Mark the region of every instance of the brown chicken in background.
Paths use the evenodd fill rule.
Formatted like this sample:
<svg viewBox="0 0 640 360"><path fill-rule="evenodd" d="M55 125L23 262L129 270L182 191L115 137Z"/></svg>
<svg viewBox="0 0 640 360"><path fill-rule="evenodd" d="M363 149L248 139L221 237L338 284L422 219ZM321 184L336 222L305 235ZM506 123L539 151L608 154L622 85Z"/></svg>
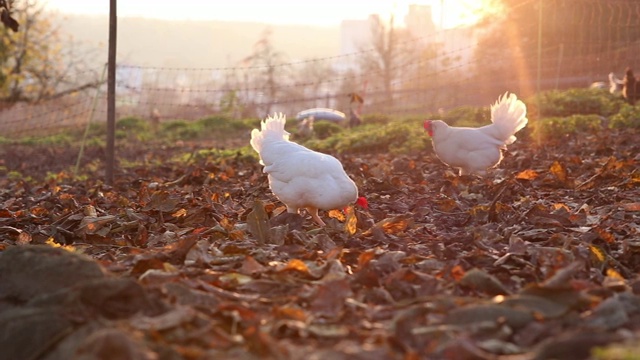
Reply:
<svg viewBox="0 0 640 360"><path fill-rule="evenodd" d="M634 105L638 97L638 93L640 92L640 81L635 77L632 69L629 66L626 70L625 75L623 79L623 85L622 94L625 99L629 104Z"/></svg>

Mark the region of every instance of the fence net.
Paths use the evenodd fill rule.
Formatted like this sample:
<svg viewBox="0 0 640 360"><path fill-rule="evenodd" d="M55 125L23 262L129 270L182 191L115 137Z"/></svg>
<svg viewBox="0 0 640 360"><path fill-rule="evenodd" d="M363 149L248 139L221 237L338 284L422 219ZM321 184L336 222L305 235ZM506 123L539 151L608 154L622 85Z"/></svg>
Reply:
<svg viewBox="0 0 640 360"><path fill-rule="evenodd" d="M364 47L358 51L341 55L284 63L268 52L257 52L236 66L220 68L176 68L117 65L117 118L132 116L158 122L176 119L193 120L220 114L233 118L261 117L276 111L292 116L306 108L329 107L348 113L352 106L349 95L354 92L363 96L366 102L358 109L364 114L381 114L401 116L424 115L459 106L486 106L507 90L525 98L534 94L538 87L542 90L588 87L594 82L602 82L608 87L608 74L612 72L621 78L626 67L640 67L640 1L618 0L509 0L511 14L502 25L507 30L501 36L491 35L495 24L489 19L473 28L449 29L411 36L398 32L393 34L393 54L385 58L375 46ZM76 92L54 100L31 104L18 103L0 108L0 133L5 136L38 134L60 128L106 121L106 85L101 88Z"/></svg>

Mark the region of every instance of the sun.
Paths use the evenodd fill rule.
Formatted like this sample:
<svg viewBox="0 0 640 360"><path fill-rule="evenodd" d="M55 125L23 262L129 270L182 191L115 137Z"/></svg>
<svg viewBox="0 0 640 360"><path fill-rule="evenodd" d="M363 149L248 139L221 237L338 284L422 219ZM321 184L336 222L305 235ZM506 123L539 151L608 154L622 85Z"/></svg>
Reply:
<svg viewBox="0 0 640 360"><path fill-rule="evenodd" d="M478 22L486 15L489 1L483 0L450 0L445 2L441 0L442 6L440 8L442 15L442 26L445 28L476 24Z"/></svg>
<svg viewBox="0 0 640 360"><path fill-rule="evenodd" d="M431 6L434 24L438 27L444 29L472 25L477 23L489 14L497 12L497 6L495 0L406 0L404 1L394 1L390 13L397 19L403 19L408 11L410 5L414 4L419 5L427 5Z"/></svg>

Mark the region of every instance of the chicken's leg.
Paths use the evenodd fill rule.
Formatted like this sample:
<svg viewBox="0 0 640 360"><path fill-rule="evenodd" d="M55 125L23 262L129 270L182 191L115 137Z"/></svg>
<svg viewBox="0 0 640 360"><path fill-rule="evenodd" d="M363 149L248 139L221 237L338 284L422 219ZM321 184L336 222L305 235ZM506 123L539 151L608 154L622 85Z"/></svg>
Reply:
<svg viewBox="0 0 640 360"><path fill-rule="evenodd" d="M326 225L320 217L319 217L317 208L308 207L307 210L310 214L313 220L321 226L323 227Z"/></svg>

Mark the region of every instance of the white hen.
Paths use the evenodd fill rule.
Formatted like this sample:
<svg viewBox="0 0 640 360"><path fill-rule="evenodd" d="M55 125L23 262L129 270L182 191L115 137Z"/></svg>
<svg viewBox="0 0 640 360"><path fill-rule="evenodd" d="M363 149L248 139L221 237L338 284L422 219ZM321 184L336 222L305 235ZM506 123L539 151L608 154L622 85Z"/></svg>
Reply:
<svg viewBox="0 0 640 360"><path fill-rule="evenodd" d="M428 120L424 122L424 128L432 138L433 146L436 154L441 161L459 170L460 175L473 174L485 175L487 169L498 165L502 159L502 149L516 140L514 134L526 126L528 122L526 115L526 106L522 101L518 100L515 94L506 93L491 106L491 124L479 128L459 127L453 127L440 120Z"/></svg>
<svg viewBox="0 0 640 360"><path fill-rule="evenodd" d="M358 190L354 181L349 178L340 162L334 157L314 151L288 140L290 135L284 128L287 118L282 114L276 114L272 117L267 117L261 124L261 130L256 129L252 131L250 144L260 157L260 161L264 166L264 172L268 174L269 186L276 197L286 205L288 212L297 214L300 208L306 208L313 219L321 226L326 225L318 215L318 210L340 209L357 201L359 205L366 207L366 199L358 197Z"/></svg>

